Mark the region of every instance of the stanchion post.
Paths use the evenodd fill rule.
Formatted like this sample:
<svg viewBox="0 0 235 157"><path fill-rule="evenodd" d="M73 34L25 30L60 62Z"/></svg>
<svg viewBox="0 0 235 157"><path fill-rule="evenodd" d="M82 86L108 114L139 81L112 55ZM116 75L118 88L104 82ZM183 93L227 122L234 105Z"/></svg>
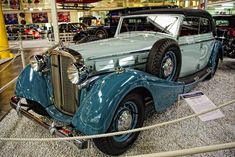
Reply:
<svg viewBox="0 0 235 157"><path fill-rule="evenodd" d="M26 66L24 53L23 48L22 36L20 35L22 35L19 31L19 48L20 46L19 50L21 55L22 65L24 69Z"/></svg>

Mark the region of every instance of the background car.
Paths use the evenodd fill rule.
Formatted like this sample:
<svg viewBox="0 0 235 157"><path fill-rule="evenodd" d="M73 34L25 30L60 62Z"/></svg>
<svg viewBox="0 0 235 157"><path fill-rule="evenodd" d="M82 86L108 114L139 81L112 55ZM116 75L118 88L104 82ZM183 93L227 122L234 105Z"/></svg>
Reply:
<svg viewBox="0 0 235 157"><path fill-rule="evenodd" d="M215 21L217 30L217 38L221 40L223 44L224 51L226 56L230 57L235 58L235 15L218 15L213 17Z"/></svg>
<svg viewBox="0 0 235 157"><path fill-rule="evenodd" d="M140 7L136 7L120 9L110 10L108 14L106 16L104 24L98 25L92 25L92 21L98 21L100 20L95 17L83 17L79 19L83 21L82 22L87 24L89 26L87 30L84 30L75 34L73 41L79 43L83 43L85 40L86 42L91 41L87 39L91 39L93 41L94 39L98 40L99 39L103 39L107 38L114 37L118 24L120 17L120 16L134 12L142 10L160 9L167 8L176 8L179 6L173 5L174 6L168 5L164 5L166 6L158 6ZM81 41L80 40L86 36L93 36L91 37L87 37ZM95 36L99 37L97 38L93 37Z"/></svg>
<svg viewBox="0 0 235 157"><path fill-rule="evenodd" d="M83 30L87 30L87 26L88 27L86 24L80 23L62 23L60 24L59 25L59 33L72 33L74 34ZM53 27L50 27L49 32L48 30L47 36L49 40L54 40ZM72 37L70 38L73 38L73 34Z"/></svg>

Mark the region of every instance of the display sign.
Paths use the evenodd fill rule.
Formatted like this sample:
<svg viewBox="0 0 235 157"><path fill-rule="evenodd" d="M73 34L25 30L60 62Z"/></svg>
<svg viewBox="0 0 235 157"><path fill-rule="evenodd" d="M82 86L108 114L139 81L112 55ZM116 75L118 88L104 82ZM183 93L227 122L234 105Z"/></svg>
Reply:
<svg viewBox="0 0 235 157"><path fill-rule="evenodd" d="M18 24L18 18L17 14L4 14L5 23L6 25L13 24Z"/></svg>
<svg viewBox="0 0 235 157"><path fill-rule="evenodd" d="M48 16L46 12L42 12L40 13L32 13L32 22L35 23L48 23Z"/></svg>
<svg viewBox="0 0 235 157"><path fill-rule="evenodd" d="M57 13L58 17L58 22L70 22L70 12L59 12Z"/></svg>
<svg viewBox="0 0 235 157"><path fill-rule="evenodd" d="M204 93L200 91L195 91L197 92L193 92L180 95L181 99L182 97L192 109L195 113L200 113L211 109L216 108L216 106ZM203 121L207 121L224 117L224 115L219 109L214 111L198 116Z"/></svg>

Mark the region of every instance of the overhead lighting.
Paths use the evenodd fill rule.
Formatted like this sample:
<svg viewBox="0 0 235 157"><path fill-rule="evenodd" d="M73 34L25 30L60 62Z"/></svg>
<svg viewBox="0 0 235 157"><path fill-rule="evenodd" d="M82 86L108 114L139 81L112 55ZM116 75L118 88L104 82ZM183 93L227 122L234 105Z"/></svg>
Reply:
<svg viewBox="0 0 235 157"><path fill-rule="evenodd" d="M33 11L33 8L28 9L31 11Z"/></svg>

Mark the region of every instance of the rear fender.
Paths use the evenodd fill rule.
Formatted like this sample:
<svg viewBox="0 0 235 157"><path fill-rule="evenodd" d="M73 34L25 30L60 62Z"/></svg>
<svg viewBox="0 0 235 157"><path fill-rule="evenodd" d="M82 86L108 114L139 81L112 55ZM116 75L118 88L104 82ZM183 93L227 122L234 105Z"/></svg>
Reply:
<svg viewBox="0 0 235 157"><path fill-rule="evenodd" d="M210 65L214 62L217 56L217 54L222 61L223 59L223 55L224 57L222 42L218 40L215 40L211 55L210 57L209 64Z"/></svg>

